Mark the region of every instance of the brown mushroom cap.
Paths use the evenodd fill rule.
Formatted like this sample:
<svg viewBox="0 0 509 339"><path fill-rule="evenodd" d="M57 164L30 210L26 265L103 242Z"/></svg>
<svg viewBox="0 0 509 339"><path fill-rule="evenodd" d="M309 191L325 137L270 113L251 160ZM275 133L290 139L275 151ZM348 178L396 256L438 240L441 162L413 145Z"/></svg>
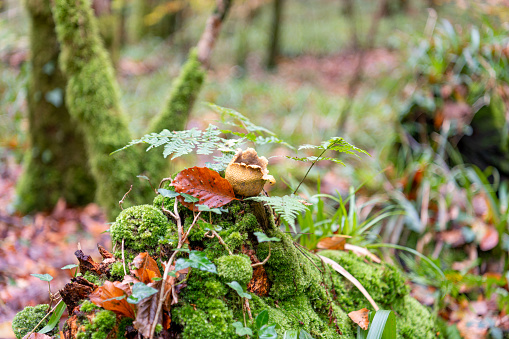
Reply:
<svg viewBox="0 0 509 339"><path fill-rule="evenodd" d="M225 178L229 181L233 188L235 194L247 197L258 195L263 189L264 184L268 181L272 184L276 183L274 177L268 174L267 166L268 160L264 157L258 157L257 153L253 148L249 148L244 151L238 149L236 154L227 167L225 173Z"/></svg>

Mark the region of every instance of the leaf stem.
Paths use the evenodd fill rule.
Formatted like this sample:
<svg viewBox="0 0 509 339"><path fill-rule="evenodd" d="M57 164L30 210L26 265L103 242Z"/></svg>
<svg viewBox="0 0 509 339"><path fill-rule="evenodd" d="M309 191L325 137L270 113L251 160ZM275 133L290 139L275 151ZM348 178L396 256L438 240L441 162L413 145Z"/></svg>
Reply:
<svg viewBox="0 0 509 339"><path fill-rule="evenodd" d="M327 148L325 148L317 158L311 165L308 169L306 173L293 193L294 195L297 192L301 185L308 175L310 171L323 154L328 150L328 146Z"/></svg>

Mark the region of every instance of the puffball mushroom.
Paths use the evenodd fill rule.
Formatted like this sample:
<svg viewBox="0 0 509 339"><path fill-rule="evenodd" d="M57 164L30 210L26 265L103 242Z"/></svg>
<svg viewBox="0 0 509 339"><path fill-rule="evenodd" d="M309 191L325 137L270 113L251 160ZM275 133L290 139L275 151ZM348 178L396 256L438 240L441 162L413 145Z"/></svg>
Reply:
<svg viewBox="0 0 509 339"><path fill-rule="evenodd" d="M267 181L272 185L276 182L273 176L268 174L267 166L268 160L264 157L258 157L256 150L249 148L247 150L237 149L237 152L227 167L225 173L225 179L229 181L233 188L235 194L245 197L257 196L263 189L263 187Z"/></svg>

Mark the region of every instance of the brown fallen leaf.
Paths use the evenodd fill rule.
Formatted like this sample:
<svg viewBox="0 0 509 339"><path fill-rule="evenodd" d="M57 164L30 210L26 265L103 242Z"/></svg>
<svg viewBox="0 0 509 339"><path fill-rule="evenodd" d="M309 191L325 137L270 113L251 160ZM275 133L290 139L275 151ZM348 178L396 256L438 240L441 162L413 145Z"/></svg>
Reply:
<svg viewBox="0 0 509 339"><path fill-rule="evenodd" d="M200 200L196 203L191 203L185 202L182 196L178 197L180 203L194 211L199 211L195 204L202 204L212 208L220 207L236 199L233 189L230 183L216 172L205 167L191 167L180 172L173 181L172 186L174 186L176 192L188 194Z"/></svg>
<svg viewBox="0 0 509 339"><path fill-rule="evenodd" d="M162 285L162 281L156 281L156 282L148 284L148 286L155 288L159 291L149 297L142 299L138 304L136 317L133 325L145 338L149 338L151 333L151 329L154 323L158 324L162 324L162 312L160 312L156 320L156 314L160 298L160 289ZM165 291L169 291L166 288Z"/></svg>
<svg viewBox="0 0 509 339"><path fill-rule="evenodd" d="M366 308L362 308L362 309L348 313L348 315L351 319L353 321L360 326L363 330L367 330L369 325L369 319L368 314L369 316L369 310Z"/></svg>
<svg viewBox="0 0 509 339"><path fill-rule="evenodd" d="M147 252L141 253L133 259L133 263L136 269L131 272L142 282L146 284L151 283L153 278L162 278L161 274L156 262Z"/></svg>
<svg viewBox="0 0 509 339"><path fill-rule="evenodd" d="M317 248L320 249L341 250L345 250L346 236L336 235L334 236L333 236L321 239L317 244Z"/></svg>
<svg viewBox="0 0 509 339"><path fill-rule="evenodd" d="M126 301L126 295L122 289L118 287L113 283L109 281L105 281L104 286L99 287L92 293L89 296L90 301L96 305L103 308L114 312L119 315L121 315L132 318L136 318L135 317L133 306Z"/></svg>
<svg viewBox="0 0 509 339"><path fill-rule="evenodd" d="M66 284L59 292L64 302L67 306L68 313L71 314L74 309L79 303L82 299L87 299L90 294L98 287L82 277L71 278L71 282Z"/></svg>

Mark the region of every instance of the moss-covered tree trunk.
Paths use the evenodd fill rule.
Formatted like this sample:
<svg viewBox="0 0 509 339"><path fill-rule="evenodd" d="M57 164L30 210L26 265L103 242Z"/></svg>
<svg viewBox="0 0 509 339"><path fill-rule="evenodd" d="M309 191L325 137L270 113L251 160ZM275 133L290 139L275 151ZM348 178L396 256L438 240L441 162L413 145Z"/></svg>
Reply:
<svg viewBox="0 0 509 339"><path fill-rule="evenodd" d="M61 65L69 80L66 93L68 97L67 105L72 116L77 119L85 132L88 158L94 177L98 183L97 200L106 210L109 217L113 217L118 209L118 202L129 188L130 184L134 184L134 190L126 201L137 203L144 201L149 192L148 185L136 184L136 176L146 171L156 181L167 175L169 162L154 152L146 153L135 146L110 157L110 153L124 146L133 139L129 132L120 105L118 84L114 77L112 64L99 38L97 23L94 17L88 0L56 0L54 11L58 39L62 46ZM219 6L212 17L214 25L208 25L198 45L198 52L191 52L189 57L173 87L166 105L159 115L155 117L151 125L151 132L159 132L164 129L175 130L183 129L205 76L205 68L209 61L211 51L229 7L230 1L226 1L227 6Z"/></svg>
<svg viewBox="0 0 509 339"><path fill-rule="evenodd" d="M31 21L30 37L31 59L31 72L28 90L28 110L30 149L27 153L24 160L24 172L18 184L17 189L18 198L17 209L24 213L51 209L62 196L70 205L83 205L93 201L95 192L95 181L90 172L86 158L83 134L78 128L76 122L72 121L65 104L65 94L66 80L58 66L58 57L60 50L55 31L55 27L51 11L50 0L27 0L26 4Z"/></svg>
<svg viewBox="0 0 509 339"><path fill-rule="evenodd" d="M266 65L268 69L274 69L277 65L277 59L279 55L280 49L280 35L283 10L283 6L284 0L273 0L273 4L272 23L269 46L268 51L268 56Z"/></svg>

